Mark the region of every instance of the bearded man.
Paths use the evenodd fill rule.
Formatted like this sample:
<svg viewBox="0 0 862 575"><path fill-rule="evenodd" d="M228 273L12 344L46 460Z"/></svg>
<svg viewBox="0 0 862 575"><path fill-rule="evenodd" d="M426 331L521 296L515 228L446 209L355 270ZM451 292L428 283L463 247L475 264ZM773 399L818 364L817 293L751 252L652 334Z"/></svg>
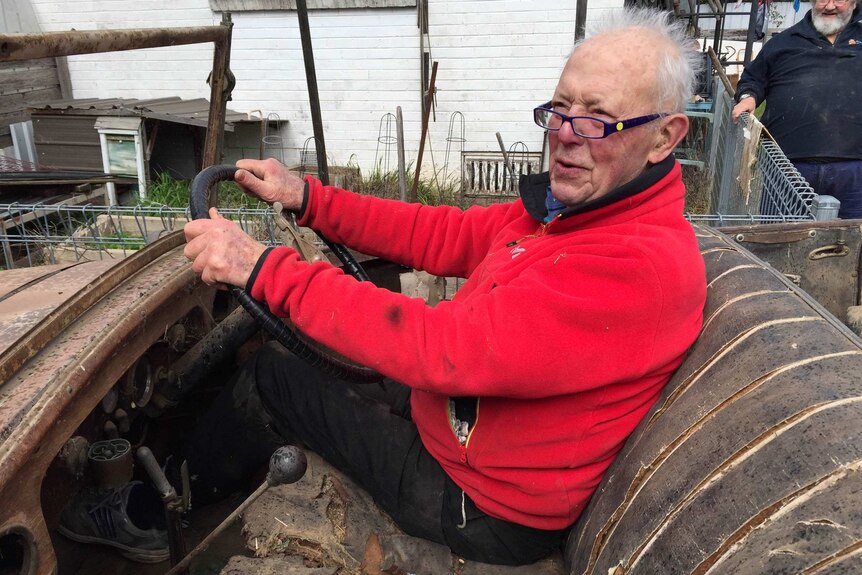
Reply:
<svg viewBox="0 0 862 575"><path fill-rule="evenodd" d="M793 164L819 194L835 196L841 203L839 218L862 218L862 107L858 102L862 89L862 26L855 0L812 0L812 8L801 21L771 39L751 64L745 68L736 91L736 105L731 113L735 122L743 112L751 113L763 101L767 102L761 121Z"/></svg>

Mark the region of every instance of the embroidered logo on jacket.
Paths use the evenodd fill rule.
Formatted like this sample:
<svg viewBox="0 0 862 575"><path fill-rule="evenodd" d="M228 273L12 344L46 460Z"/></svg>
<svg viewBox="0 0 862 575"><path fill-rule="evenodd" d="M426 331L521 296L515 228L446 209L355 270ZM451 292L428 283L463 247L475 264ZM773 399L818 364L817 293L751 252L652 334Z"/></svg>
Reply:
<svg viewBox="0 0 862 575"><path fill-rule="evenodd" d="M516 246L510 251L512 259L514 259L526 251L525 248L524 248L520 246Z"/></svg>

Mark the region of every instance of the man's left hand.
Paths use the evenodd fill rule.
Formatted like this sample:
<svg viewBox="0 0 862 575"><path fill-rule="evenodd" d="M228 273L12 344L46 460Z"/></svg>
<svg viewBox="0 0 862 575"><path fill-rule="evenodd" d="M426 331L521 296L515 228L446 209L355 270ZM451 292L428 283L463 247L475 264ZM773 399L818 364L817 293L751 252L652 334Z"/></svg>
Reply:
<svg viewBox="0 0 862 575"><path fill-rule="evenodd" d="M200 275L203 282L209 285L232 285L245 288L252 271L258 260L265 250L265 246L252 238L240 229L237 224L222 217L214 207L209 209L210 218L191 221L185 225L184 232L187 243L183 254L193 262L192 269Z"/></svg>

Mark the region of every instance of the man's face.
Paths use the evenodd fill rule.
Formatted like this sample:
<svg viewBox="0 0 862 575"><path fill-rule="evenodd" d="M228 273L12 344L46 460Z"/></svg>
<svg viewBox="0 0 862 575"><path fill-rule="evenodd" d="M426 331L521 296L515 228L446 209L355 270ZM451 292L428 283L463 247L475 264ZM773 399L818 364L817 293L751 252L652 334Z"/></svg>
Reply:
<svg viewBox="0 0 862 575"><path fill-rule="evenodd" d="M623 30L591 38L577 48L566 64L551 102L555 110L570 116L591 116L607 121L621 120L668 110L657 110L657 66L659 50L667 45L643 30ZM570 123L565 123L557 132L549 132L551 189L554 196L569 207L602 196L637 177L650 162L661 161L653 153L663 118L652 123L615 133L604 139L585 139L573 133Z"/></svg>
<svg viewBox="0 0 862 575"><path fill-rule="evenodd" d="M812 22L816 30L824 36L831 36L840 33L848 24L855 6L855 0L851 0L838 6L833 0L826 2L822 0L815 0L812 4Z"/></svg>

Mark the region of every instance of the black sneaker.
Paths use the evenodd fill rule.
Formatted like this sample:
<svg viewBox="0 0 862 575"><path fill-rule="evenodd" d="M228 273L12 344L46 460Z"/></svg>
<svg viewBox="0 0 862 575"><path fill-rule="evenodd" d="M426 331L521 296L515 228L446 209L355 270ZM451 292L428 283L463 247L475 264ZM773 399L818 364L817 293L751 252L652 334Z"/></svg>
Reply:
<svg viewBox="0 0 862 575"><path fill-rule="evenodd" d="M94 543L108 545L118 549L123 556L133 561L145 563L157 563L169 559L170 553L166 530L154 528L140 528L134 524L128 514L129 499L133 489L143 483L139 481L133 481L122 486L108 490L86 489L77 495L63 510L58 528L59 532L70 539L83 543Z"/></svg>

